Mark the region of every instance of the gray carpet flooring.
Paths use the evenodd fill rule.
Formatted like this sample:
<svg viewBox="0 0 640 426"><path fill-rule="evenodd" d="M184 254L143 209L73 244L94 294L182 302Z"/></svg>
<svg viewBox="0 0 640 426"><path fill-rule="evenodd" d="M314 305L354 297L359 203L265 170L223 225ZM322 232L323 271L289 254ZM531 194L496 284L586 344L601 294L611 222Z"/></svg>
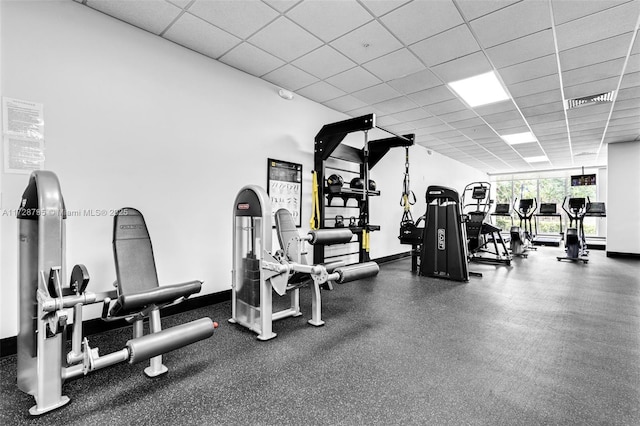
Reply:
<svg viewBox="0 0 640 426"><path fill-rule="evenodd" d="M226 321L230 316L230 301L162 319L165 328L207 315L222 324L212 338L166 354L165 361L170 373L157 379L146 378L142 371L146 363L114 366L64 384L64 393L72 399L68 406L34 419L27 414L34 400L16 387L16 355L0 358L2 412L0 418L2 425L40 424L81 425L95 424L126 425L198 424L249 425L478 425L601 424L640 425L640 261L607 258L604 252L592 251L588 265L557 262L558 248L542 247L526 259L515 259L511 267L472 264L471 269L485 274L465 284L411 275L409 258L383 265L376 278L336 286L336 290L322 293L324 327L315 328L305 323L310 317L310 289L301 290L302 317L280 320L273 325L279 337L267 342L256 341L254 333ZM131 335L127 328L88 337L92 345L99 347L102 355L121 348Z"/></svg>

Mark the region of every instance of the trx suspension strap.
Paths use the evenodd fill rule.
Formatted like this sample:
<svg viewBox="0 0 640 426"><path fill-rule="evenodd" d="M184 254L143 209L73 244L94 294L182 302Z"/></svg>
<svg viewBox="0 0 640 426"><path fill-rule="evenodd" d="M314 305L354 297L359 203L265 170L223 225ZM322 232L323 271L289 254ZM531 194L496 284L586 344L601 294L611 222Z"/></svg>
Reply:
<svg viewBox="0 0 640 426"><path fill-rule="evenodd" d="M400 204L404 209L403 217L402 218L401 223L409 222L413 223L412 216L410 210L412 204L413 206L416 202L416 197L413 191L410 190L409 159L409 147L405 147L405 170L403 184L403 190L401 199Z"/></svg>
<svg viewBox="0 0 640 426"><path fill-rule="evenodd" d="M317 177L317 172L313 170L312 175L312 215L310 221L310 230L316 230L320 228L320 218L319 199L319 195Z"/></svg>

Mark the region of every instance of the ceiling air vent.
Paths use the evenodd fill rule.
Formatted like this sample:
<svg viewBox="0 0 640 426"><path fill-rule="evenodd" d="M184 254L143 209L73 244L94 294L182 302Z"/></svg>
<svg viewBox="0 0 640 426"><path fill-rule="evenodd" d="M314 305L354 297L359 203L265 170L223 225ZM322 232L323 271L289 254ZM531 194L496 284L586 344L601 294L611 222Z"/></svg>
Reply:
<svg viewBox="0 0 640 426"><path fill-rule="evenodd" d="M584 106L605 103L612 102L614 98L615 90L610 92L604 93L566 100L565 109L571 109Z"/></svg>

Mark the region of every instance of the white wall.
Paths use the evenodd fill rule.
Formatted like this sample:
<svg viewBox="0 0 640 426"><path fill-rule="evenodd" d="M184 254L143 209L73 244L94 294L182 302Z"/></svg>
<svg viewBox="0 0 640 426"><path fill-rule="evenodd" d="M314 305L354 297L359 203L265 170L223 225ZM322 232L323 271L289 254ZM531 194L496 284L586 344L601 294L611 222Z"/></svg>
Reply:
<svg viewBox="0 0 640 426"><path fill-rule="evenodd" d="M612 252L640 254L640 189L640 142L610 143L608 147L607 217L607 251Z"/></svg>
<svg viewBox="0 0 640 426"><path fill-rule="evenodd" d="M310 174L313 164L313 138L323 124L345 119L345 115L300 97L288 102L278 97L277 87L71 1L5 2L0 2L2 95L44 104L46 151L45 167L58 175L67 209L77 211L137 207L144 213L153 241L160 283L171 283L197 278L205 280L202 295L230 289L232 203L239 189L246 184L266 185L266 159L270 157L304 164L303 227L307 226L310 213ZM77 216L67 218L67 269L84 262L92 278L89 286L92 291L109 291L115 275L111 247L112 217ZM402 211L398 204L404 167L403 149L389 154L372 172L384 195L373 205L372 222L379 220L384 230L371 236L373 258L406 251L397 241L398 225ZM17 335L17 218L0 216L0 279L4 296L0 299L0 338ZM413 187L424 209L424 191L431 182L460 188L479 174L476 170L438 155L428 156L422 147L412 147ZM2 209L16 209L28 179L28 175L1 174Z"/></svg>

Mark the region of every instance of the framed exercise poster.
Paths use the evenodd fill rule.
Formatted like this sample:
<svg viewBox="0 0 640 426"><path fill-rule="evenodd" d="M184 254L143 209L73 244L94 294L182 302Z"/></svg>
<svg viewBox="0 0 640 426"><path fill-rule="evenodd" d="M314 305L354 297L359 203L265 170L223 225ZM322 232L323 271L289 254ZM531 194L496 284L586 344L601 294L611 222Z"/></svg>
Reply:
<svg viewBox="0 0 640 426"><path fill-rule="evenodd" d="M281 208L285 208L290 211L297 227L301 227L301 209L302 187L302 165L285 161L272 159L268 159L268 171L267 175L268 181L267 189L272 205L272 222L275 227L275 212Z"/></svg>

